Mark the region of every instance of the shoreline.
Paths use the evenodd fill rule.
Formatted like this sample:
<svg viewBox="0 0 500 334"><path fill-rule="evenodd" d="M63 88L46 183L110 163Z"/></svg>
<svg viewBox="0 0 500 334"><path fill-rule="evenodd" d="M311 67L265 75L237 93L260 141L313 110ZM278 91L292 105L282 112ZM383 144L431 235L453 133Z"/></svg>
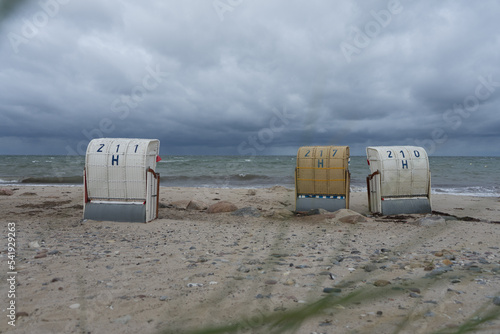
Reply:
<svg viewBox="0 0 500 334"><path fill-rule="evenodd" d="M245 186L226 187L210 186L187 186L165 185L160 184L160 188L186 188L188 189L193 188L200 189L204 188L213 189L267 189L274 187L282 187L294 191L294 185L284 185L278 184L254 186L245 187ZM83 184L80 183L74 184L54 183L50 184L24 183L0 183L0 188L31 187L83 187ZM443 192L441 187L436 188L431 188L431 195L434 196L446 195L468 197L491 198L500 198L500 194L493 193L489 194L483 193L465 193ZM367 191L366 186L351 186L351 193L362 193ZM438 188L441 191L437 191Z"/></svg>
<svg viewBox="0 0 500 334"><path fill-rule="evenodd" d="M400 324L404 333L426 333L459 326L484 306L500 311L494 300L500 293L500 268L499 225L495 223L500 215L500 199L442 195L432 195L432 209L455 217L438 214L380 217L360 216L367 213L366 192L351 193L351 210L340 210L349 218L331 213L309 216L293 216L294 190L279 186L261 189L161 187L159 218L146 224L83 220L83 187L45 186L0 187L13 190L11 196L0 196L1 225L16 224L16 309L18 316L15 329L4 319L0 324L0 332L26 333L89 332L125 333L129 332L160 333L186 332L190 329L240 322L242 327L267 332L259 327L270 316L284 316L328 297L327 291L333 291L333 298L345 298L359 289L378 293L373 300L335 304L304 320L298 332L305 333L394 332ZM209 205L228 200L239 209L253 207L246 214L214 213L186 208L189 201L199 201ZM483 333L497 333L500 323L499 318L482 325ZM0 294L7 295L7 285L1 285ZM6 315L6 305L0 305L1 314ZM5 243L0 254L6 261ZM6 269L0 273L0 279L6 279ZM480 221L462 220L472 216Z"/></svg>

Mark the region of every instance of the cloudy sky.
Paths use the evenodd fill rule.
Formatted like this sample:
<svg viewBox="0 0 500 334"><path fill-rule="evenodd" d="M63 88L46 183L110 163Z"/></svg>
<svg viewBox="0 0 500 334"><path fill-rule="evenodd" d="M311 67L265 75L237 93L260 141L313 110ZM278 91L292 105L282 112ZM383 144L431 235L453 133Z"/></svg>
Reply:
<svg viewBox="0 0 500 334"><path fill-rule="evenodd" d="M162 154L296 154L298 147L308 145L349 145L352 155L364 155L366 145L422 145L432 155L500 155L500 1L476 1L390 0L379 1L217 0L151 0L147 1L117 0L42 0L25 2L0 16L0 154L83 154L90 139L100 137L160 138Z"/></svg>

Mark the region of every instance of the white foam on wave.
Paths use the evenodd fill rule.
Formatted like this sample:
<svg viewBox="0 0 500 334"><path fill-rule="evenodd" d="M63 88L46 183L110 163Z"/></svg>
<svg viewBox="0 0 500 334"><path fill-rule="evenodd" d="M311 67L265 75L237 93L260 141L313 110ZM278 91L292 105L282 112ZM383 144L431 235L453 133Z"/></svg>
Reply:
<svg viewBox="0 0 500 334"><path fill-rule="evenodd" d="M490 189L482 187L469 187L465 188L432 188L431 191L432 194L443 194L461 196L486 197L500 197L500 193L494 189Z"/></svg>
<svg viewBox="0 0 500 334"><path fill-rule="evenodd" d="M367 192L367 188L366 187L358 186L352 186L351 184L350 191L354 193L361 192Z"/></svg>
<svg viewBox="0 0 500 334"><path fill-rule="evenodd" d="M0 179L0 184L5 185L17 185L21 182L18 180L10 180Z"/></svg>
<svg viewBox="0 0 500 334"><path fill-rule="evenodd" d="M438 187L431 189L431 194L439 195L440 194L461 196L484 197L500 197L500 192L497 190L488 188L480 187L455 188L446 188ZM350 189L351 193L367 192L367 188L362 186L352 186L352 184Z"/></svg>

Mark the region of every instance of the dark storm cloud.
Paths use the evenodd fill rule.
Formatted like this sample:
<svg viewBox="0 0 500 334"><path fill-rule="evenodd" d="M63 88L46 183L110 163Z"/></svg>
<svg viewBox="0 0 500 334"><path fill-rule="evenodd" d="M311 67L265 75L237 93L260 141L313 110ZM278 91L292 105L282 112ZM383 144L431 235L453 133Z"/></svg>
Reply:
<svg viewBox="0 0 500 334"><path fill-rule="evenodd" d="M349 144L352 154L363 154L366 145L421 145L435 155L460 154L500 155L500 149L487 143L500 142L500 117L498 113L500 90L500 73L497 66L500 53L499 23L500 5L494 1L374 1L316 2L286 1L152 1L146 2L112 1L41 0L29 1L3 15L0 49L0 154L83 154L90 139L101 136L159 138L163 154L295 154L300 145Z"/></svg>

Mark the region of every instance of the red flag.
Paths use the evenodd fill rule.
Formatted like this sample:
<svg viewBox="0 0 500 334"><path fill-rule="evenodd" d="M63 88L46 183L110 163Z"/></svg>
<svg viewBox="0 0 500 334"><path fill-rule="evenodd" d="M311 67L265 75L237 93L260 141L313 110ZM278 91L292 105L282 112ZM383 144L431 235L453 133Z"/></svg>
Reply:
<svg viewBox="0 0 500 334"><path fill-rule="evenodd" d="M160 156L158 155L157 154L156 161L157 162L158 162L162 160Z"/></svg>

